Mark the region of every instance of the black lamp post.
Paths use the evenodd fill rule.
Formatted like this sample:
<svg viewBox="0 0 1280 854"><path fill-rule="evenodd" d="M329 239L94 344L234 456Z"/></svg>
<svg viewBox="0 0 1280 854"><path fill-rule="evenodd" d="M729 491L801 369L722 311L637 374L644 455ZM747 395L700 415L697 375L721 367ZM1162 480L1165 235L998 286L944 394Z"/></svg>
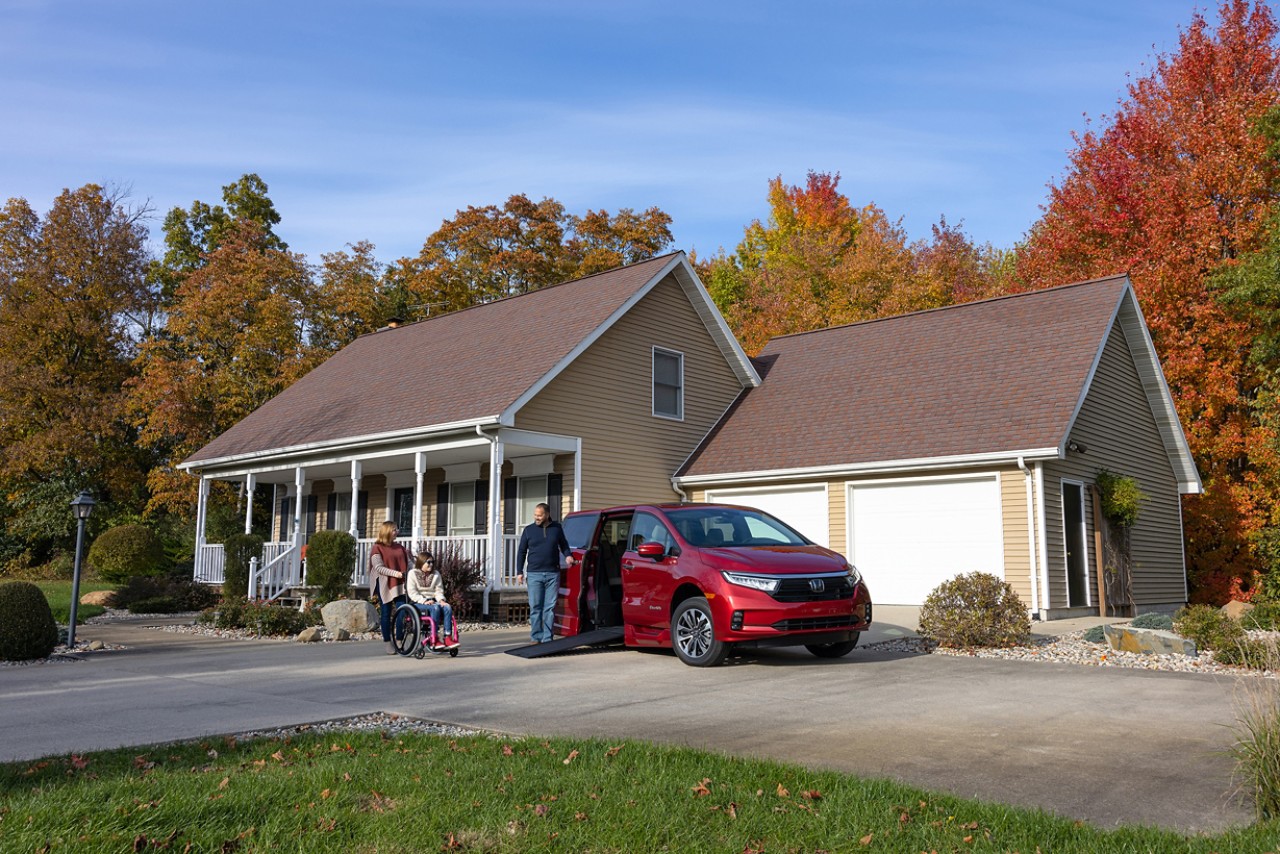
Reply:
<svg viewBox="0 0 1280 854"><path fill-rule="evenodd" d="M83 543L86 524L96 503L87 490L82 490L78 496L70 503L78 521L78 528L73 577L73 585L70 606L70 622L68 633L67 647L69 651L74 651L75 645L75 634L83 549Z"/></svg>

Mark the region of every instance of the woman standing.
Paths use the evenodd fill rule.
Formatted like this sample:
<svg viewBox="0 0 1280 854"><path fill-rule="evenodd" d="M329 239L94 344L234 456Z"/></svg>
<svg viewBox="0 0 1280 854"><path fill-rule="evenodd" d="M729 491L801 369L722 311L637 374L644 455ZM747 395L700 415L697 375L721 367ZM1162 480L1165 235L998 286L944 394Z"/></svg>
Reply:
<svg viewBox="0 0 1280 854"><path fill-rule="evenodd" d="M371 552L371 571L377 578L377 592L380 603L381 632L387 647L387 654L395 654L396 649L392 634L392 616L396 607L404 600L404 588L403 580L410 566L408 551L394 540L398 532L395 523L389 520L380 525L379 534Z"/></svg>

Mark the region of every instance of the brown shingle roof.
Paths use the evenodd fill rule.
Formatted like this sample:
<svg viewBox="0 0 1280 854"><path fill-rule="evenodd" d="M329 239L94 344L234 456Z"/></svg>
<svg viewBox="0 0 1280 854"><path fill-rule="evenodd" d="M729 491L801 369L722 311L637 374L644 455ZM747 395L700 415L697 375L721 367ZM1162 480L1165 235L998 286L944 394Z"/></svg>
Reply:
<svg viewBox="0 0 1280 854"><path fill-rule="evenodd" d="M602 324L676 256L669 255L514 297L360 337L186 460L184 465L286 448L482 419L500 414Z"/></svg>
<svg viewBox="0 0 1280 854"><path fill-rule="evenodd" d="M684 477L874 463L1051 448L1062 442L1127 283L1126 276L1116 277L778 338L770 341L755 361L764 381L741 398L678 473Z"/></svg>

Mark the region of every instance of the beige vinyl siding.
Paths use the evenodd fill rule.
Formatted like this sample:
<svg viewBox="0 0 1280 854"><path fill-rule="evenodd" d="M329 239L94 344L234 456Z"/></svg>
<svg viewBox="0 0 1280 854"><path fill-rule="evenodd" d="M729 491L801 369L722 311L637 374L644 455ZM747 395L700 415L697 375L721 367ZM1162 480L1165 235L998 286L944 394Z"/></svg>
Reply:
<svg viewBox="0 0 1280 854"><path fill-rule="evenodd" d="M739 394L742 386L674 277L667 277L515 415L516 428L578 435L582 440L582 508L592 508L632 502L665 502L678 500L669 479ZM652 415L652 351L654 346L684 354L684 420L678 421ZM566 496L572 491L572 470L566 472Z"/></svg>
<svg viewBox="0 0 1280 854"><path fill-rule="evenodd" d="M1065 608L1067 602L1066 571L1061 492L1063 479L1085 483L1086 542L1090 592L1095 607L1098 601L1092 498L1089 489L1101 467L1136 479L1145 496L1131 539L1133 564L1132 593L1138 606L1181 605L1186 597L1180 502L1175 475L1137 372L1123 331L1118 323L1112 329L1070 439L1085 446L1085 454L1069 452L1065 460L1045 463L1045 522L1052 609Z"/></svg>

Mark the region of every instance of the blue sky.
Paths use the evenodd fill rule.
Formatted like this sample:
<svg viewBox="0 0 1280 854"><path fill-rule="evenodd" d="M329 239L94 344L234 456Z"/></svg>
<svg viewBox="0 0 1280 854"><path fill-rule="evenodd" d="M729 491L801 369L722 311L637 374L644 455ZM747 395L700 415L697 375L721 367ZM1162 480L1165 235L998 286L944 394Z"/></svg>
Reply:
<svg viewBox="0 0 1280 854"><path fill-rule="evenodd" d="M220 188L247 172L261 174L283 219L277 230L292 248L312 258L367 238L384 262L417 253L424 238L462 206L500 203L513 193L555 197L572 212L658 206L672 215L676 246L706 255L737 245L747 222L767 215L765 192L772 176L802 184L808 169L842 173L841 189L858 205L875 202L917 239L943 214L978 242L1011 247L1036 220L1049 182L1065 171L1072 131L1114 109L1130 75L1141 75L1157 52L1173 50L1195 7L1175 0L936 2L848 0L844 2L641 2L508 0L309 2L135 2L131 0L0 0L0 198L23 197L43 212L62 189L94 182L129 187L134 200L154 207L153 241L168 208L220 200Z"/></svg>

